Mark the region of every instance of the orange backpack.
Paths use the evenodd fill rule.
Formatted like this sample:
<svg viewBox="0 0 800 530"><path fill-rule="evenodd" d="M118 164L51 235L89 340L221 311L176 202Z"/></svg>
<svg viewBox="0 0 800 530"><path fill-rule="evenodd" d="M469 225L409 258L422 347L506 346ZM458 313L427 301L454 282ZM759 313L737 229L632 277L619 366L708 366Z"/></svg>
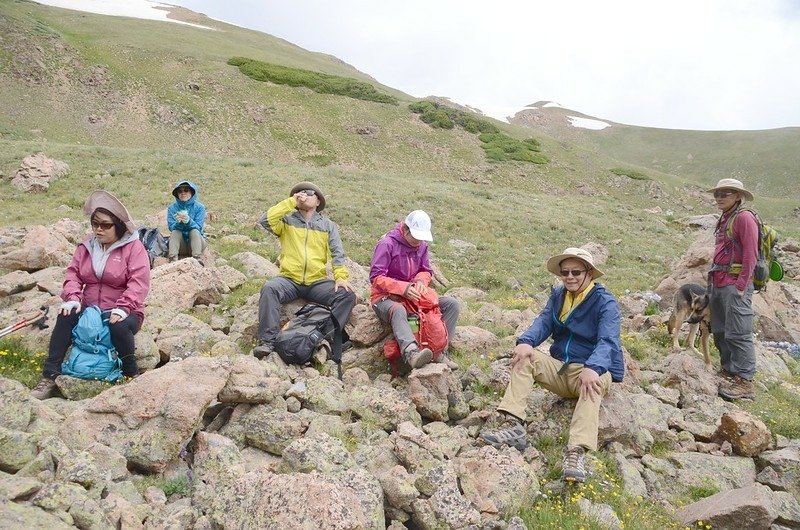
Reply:
<svg viewBox="0 0 800 530"><path fill-rule="evenodd" d="M428 288L422 295L419 301L414 302L405 298L395 303L389 315L400 305L405 306L408 316L415 315L419 318L419 329L414 334L420 349L429 348L433 353L434 361L447 349L449 342L448 332L440 309L438 296L433 289ZM384 342L384 355L393 366L393 375L396 375L396 363L400 360L401 356L399 344L393 337Z"/></svg>

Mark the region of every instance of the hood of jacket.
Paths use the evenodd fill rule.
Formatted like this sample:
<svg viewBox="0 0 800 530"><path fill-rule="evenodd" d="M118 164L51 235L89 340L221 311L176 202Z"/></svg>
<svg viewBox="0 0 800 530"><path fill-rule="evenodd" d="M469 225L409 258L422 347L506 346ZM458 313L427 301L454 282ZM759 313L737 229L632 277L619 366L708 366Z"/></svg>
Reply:
<svg viewBox="0 0 800 530"><path fill-rule="evenodd" d="M198 188L196 184L191 181L184 180L177 183L172 190L172 194L180 205L185 207L186 206L192 204L197 200L198 194ZM192 195L190 199L186 201L180 201L177 196L177 189L182 186L188 186L192 191Z"/></svg>

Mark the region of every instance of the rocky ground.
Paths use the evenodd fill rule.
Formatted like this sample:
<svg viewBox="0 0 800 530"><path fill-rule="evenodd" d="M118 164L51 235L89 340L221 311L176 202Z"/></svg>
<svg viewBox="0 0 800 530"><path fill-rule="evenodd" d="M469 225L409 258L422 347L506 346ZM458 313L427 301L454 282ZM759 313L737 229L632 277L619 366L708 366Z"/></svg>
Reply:
<svg viewBox="0 0 800 530"><path fill-rule="evenodd" d="M389 331L369 309L367 269L353 261L348 264L359 300L347 329L356 347L344 353L342 381L330 361L305 367L287 366L274 357L259 361L245 351L255 336L258 292L234 308L227 304L231 293L251 278L268 278L278 273L275 265L258 254L246 251L236 255L237 269L212 252L204 266L192 259L156 264L144 327L137 337L137 359L146 373L128 383L112 386L60 377L57 382L63 396L40 402L19 382L0 376L0 528L404 528L525 528L521 519L511 517L543 488L559 488L546 480L547 458L539 442L564 435L573 405L542 390L533 391L528 406L530 447L524 452L483 446L477 434L498 420L493 410L508 380L512 337L527 326L540 307L509 311L486 301L486 292L460 287L447 292L462 301L462 318L452 343L459 370L435 363L393 380L381 350ZM692 352L663 350L659 358L638 360L626 351L626 381L616 385L601 407L600 444L619 469L626 494L666 506L684 526L703 521L715 528L800 529L800 440L774 435L765 423L736 405L717 398L718 377L706 371L700 356ZM65 219L53 225L0 229L0 280L0 322L7 323L47 305L54 315L66 263L85 232L84 225ZM774 283L766 293L757 295L759 392L774 384L797 396L800 389L791 383L797 363L785 349L769 347L764 341L800 343L800 289L789 283ZM661 331L676 287L689 280L702 284L710 253L709 219L693 219L700 227L697 240L653 291L661 297L661 314L644 315L653 293L628 293L621 297L625 334L643 340ZM610 507L586 502L581 509L603 527L620 527L620 520ZM46 351L48 331L28 329L19 334L31 351ZM184 480L186 489L167 498L162 488L141 486L153 478ZM688 504L685 498L702 487L714 494ZM789 269L798 262L797 247L784 248ZM587 245L600 262L609 254L601 245ZM234 234L225 237L246 247L250 238ZM300 304L286 306L285 318Z"/></svg>

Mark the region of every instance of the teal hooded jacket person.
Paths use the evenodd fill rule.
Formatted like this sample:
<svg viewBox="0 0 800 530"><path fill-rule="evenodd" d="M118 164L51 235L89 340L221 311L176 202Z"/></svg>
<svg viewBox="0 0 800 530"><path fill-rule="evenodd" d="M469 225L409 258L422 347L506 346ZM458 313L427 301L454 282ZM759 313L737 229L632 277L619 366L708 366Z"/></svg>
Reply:
<svg viewBox="0 0 800 530"><path fill-rule="evenodd" d="M206 245L204 229L204 225L206 214L206 208L198 199L198 186L190 181L184 180L177 183L171 193L177 199L169 207L167 213L167 224L170 231L169 256L170 260L176 260L178 255L190 255L197 258L201 255Z"/></svg>

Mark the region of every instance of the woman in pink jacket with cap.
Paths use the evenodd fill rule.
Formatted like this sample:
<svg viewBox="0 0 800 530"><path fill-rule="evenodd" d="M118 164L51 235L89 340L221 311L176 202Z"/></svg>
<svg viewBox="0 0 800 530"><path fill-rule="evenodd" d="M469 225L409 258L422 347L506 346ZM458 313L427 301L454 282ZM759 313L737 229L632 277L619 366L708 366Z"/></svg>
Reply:
<svg viewBox="0 0 800 530"><path fill-rule="evenodd" d="M134 336L141 327L144 317L143 308L150 284L150 265L147 251L138 238L136 227L124 205L113 195L103 190L92 192L84 206L84 212L89 218L93 233L78 246L67 269L61 295L62 302L50 341L47 359L44 364L42 378L32 392L37 399L46 399L56 392L55 378L61 373L61 366L72 339L72 330L77 325L82 308L96 305L103 311L110 311L109 323L112 342L121 358L123 376L134 377L139 373L134 354L135 350Z"/></svg>

